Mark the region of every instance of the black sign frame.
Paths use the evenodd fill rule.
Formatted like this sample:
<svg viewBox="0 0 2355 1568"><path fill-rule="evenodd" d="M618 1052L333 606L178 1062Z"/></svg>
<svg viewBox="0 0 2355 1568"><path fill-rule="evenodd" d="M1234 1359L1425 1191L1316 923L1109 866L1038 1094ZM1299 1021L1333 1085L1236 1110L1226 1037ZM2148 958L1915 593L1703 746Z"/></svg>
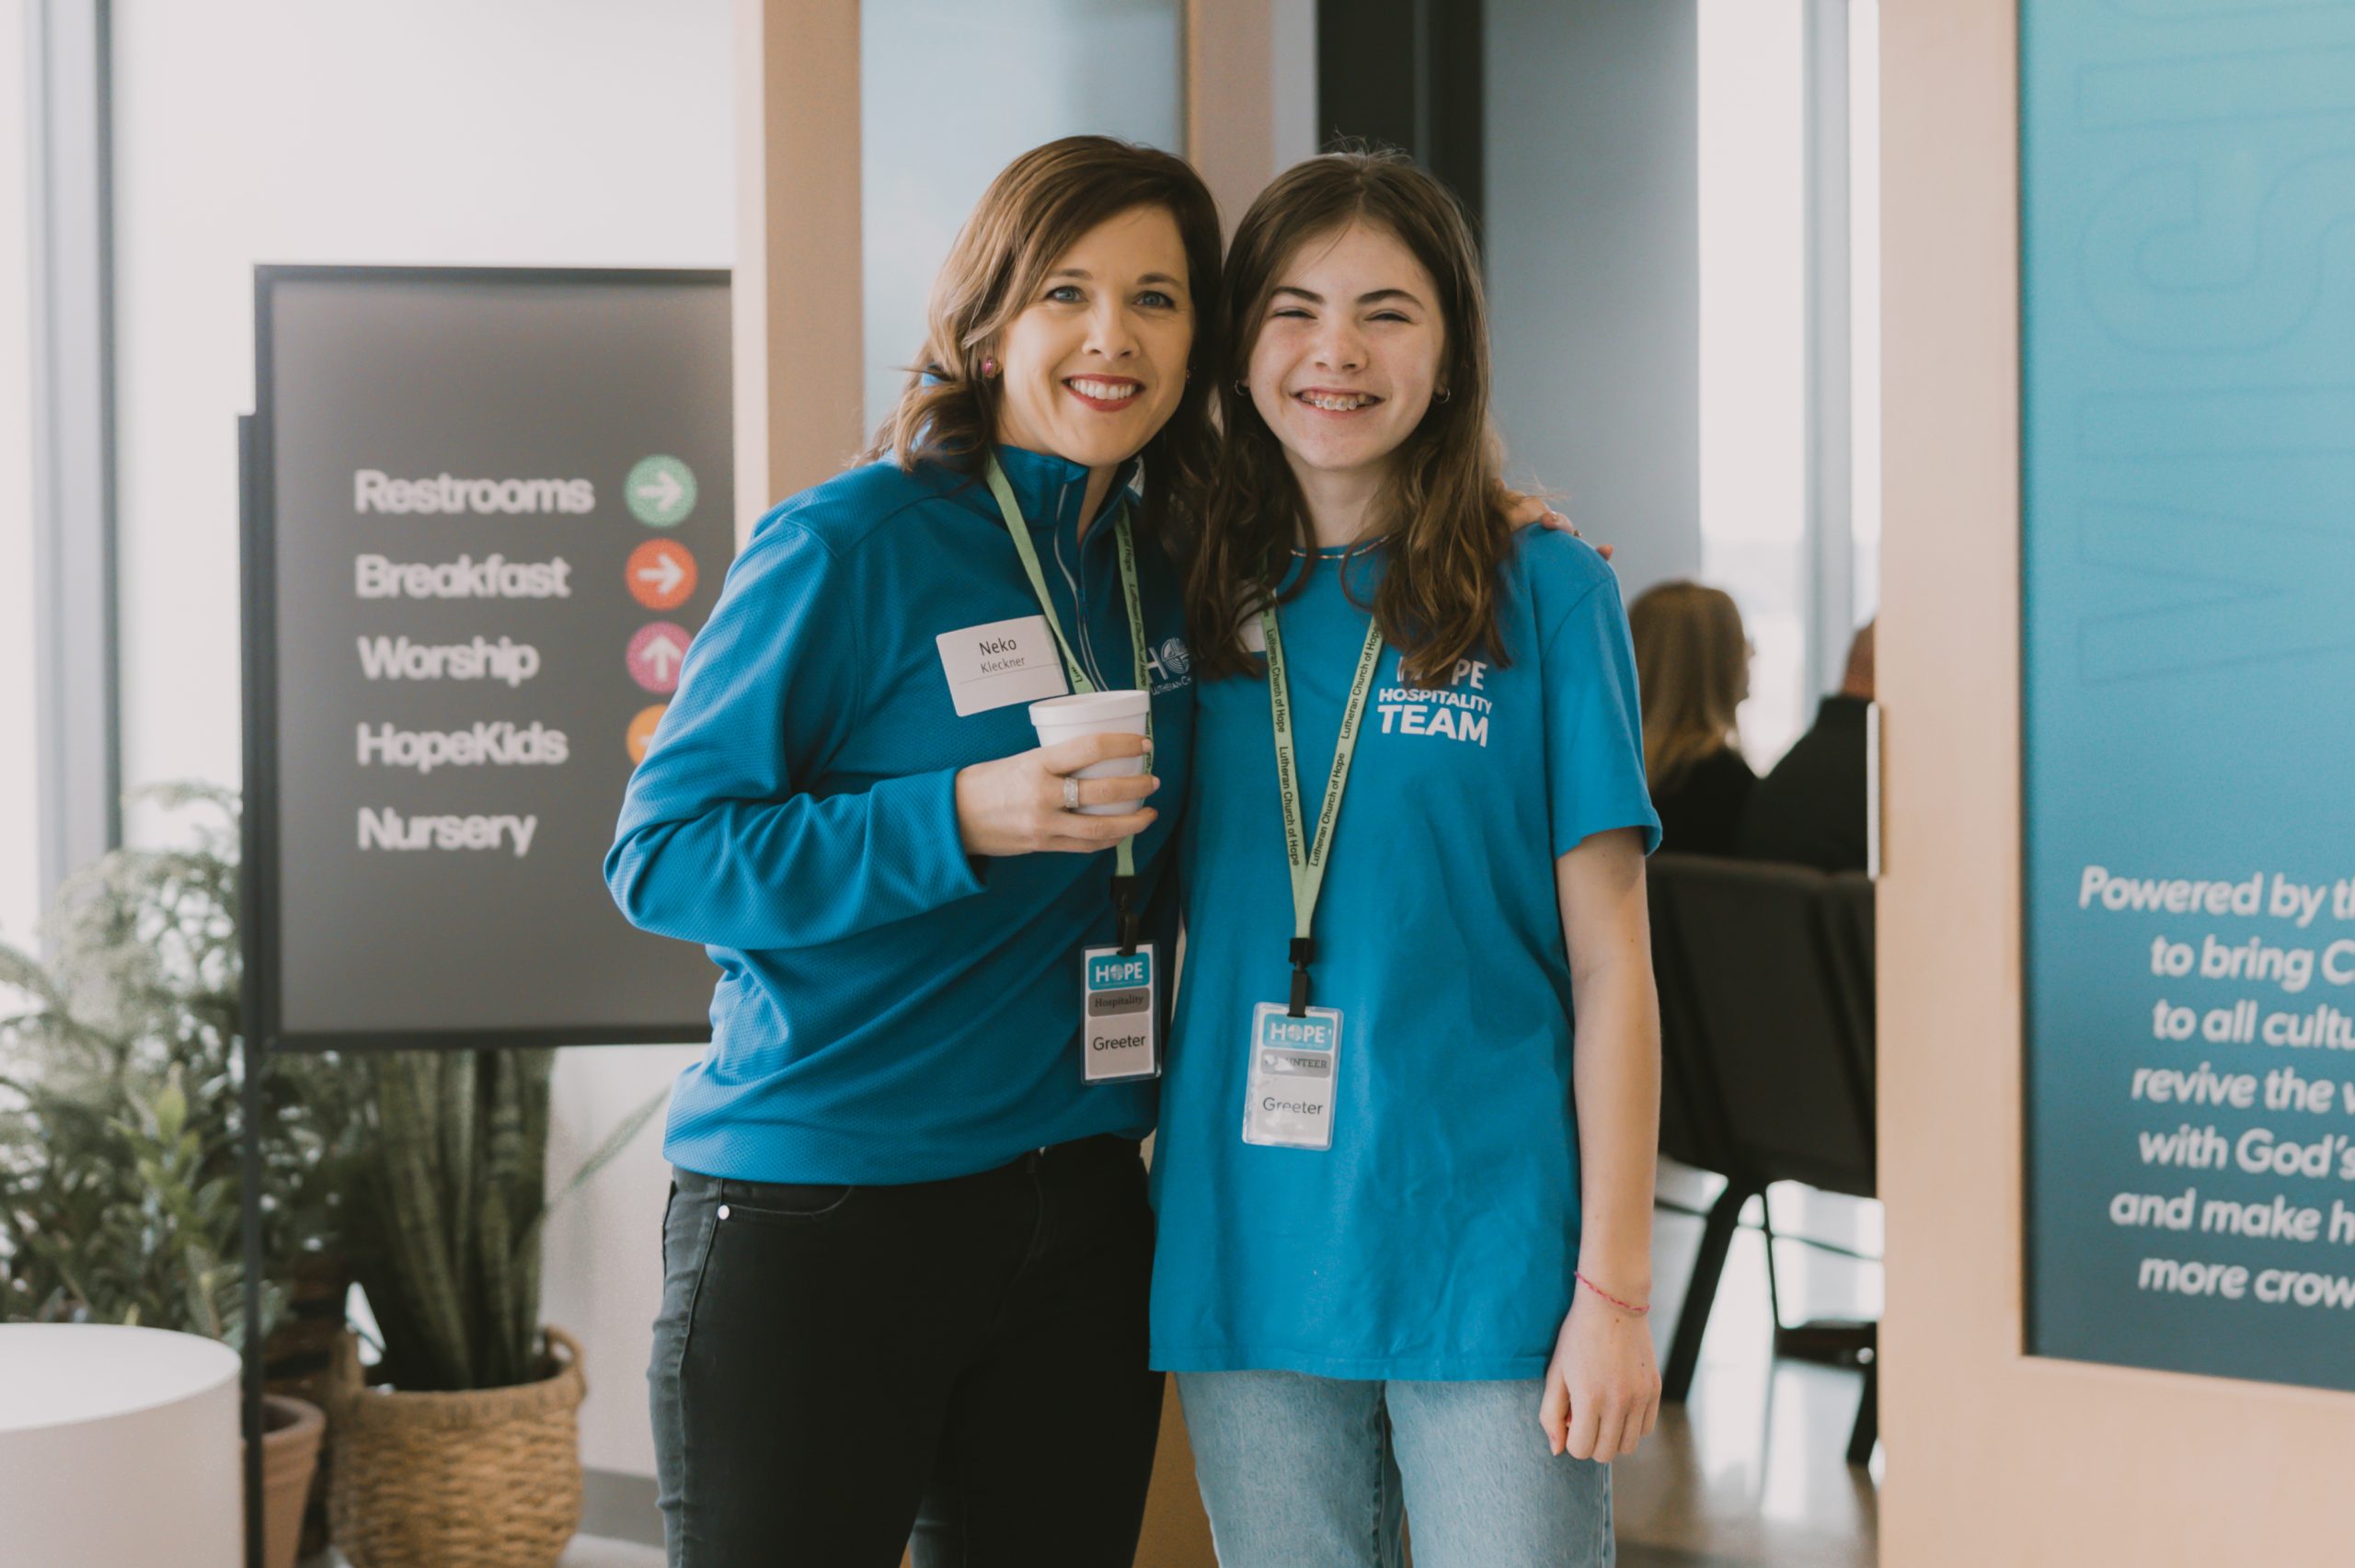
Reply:
<svg viewBox="0 0 2355 1568"><path fill-rule="evenodd" d="M661 1024L513 1026L475 1029L307 1032L291 1036L283 1028L279 967L281 956L277 677L279 665L276 555L274 325L273 290L281 283L338 282L729 286L727 269L315 265L258 265L255 273L256 410L241 440L243 767L241 931L247 989L247 1036L264 1051L355 1051L708 1043L709 1016Z"/></svg>

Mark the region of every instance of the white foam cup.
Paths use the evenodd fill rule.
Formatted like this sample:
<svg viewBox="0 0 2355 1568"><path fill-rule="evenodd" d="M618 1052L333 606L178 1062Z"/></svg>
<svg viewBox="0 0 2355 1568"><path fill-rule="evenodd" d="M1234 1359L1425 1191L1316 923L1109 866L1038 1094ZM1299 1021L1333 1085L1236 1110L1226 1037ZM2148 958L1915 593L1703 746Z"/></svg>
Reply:
<svg viewBox="0 0 2355 1568"><path fill-rule="evenodd" d="M1140 690L1115 690L1088 693L1079 693L1032 703L1028 711L1043 749L1085 736L1109 733L1146 734L1150 697ZM1137 775L1146 772L1147 756L1111 759L1087 767L1072 775L1081 780ZM1118 802L1079 807L1081 813L1095 815L1122 815L1138 808L1138 802Z"/></svg>

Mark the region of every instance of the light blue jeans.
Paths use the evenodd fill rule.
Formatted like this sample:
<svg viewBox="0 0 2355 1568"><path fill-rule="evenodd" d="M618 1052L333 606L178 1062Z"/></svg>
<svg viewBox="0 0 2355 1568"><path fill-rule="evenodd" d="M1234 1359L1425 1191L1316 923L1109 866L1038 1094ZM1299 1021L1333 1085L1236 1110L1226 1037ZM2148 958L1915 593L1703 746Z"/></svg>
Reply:
<svg viewBox="0 0 2355 1568"><path fill-rule="evenodd" d="M1415 1568L1609 1568L1615 1562L1608 1465L1552 1455L1537 1421L1542 1381L1348 1381L1275 1370L1178 1374L1177 1380L1221 1568L1402 1568L1401 1516L1411 1516Z"/></svg>

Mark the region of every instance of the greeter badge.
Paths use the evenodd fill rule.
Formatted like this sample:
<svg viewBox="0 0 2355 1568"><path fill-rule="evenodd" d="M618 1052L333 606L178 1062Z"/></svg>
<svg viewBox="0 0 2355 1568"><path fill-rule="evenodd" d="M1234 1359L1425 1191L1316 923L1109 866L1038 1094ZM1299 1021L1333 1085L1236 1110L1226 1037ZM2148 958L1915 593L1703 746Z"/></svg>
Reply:
<svg viewBox="0 0 2355 1568"><path fill-rule="evenodd" d="M1324 1151L1332 1148L1343 1018L1338 1010L1310 1005L1313 917L1329 860L1338 818L1365 707L1384 646L1378 622L1371 619L1344 712L1314 839L1308 837L1303 818L1286 661L1276 611L1270 604L1258 615L1268 654L1268 679L1294 921L1289 954L1292 972L1288 1002L1259 1002L1253 1013L1242 1137L1249 1144Z"/></svg>
<svg viewBox="0 0 2355 1568"><path fill-rule="evenodd" d="M1157 967L1153 944L1140 942L1132 952L1124 953L1117 946L1086 949L1084 955L1083 1078L1090 1084L1150 1079L1158 1075L1157 1021L1159 1015Z"/></svg>
<svg viewBox="0 0 2355 1568"><path fill-rule="evenodd" d="M1082 1028L1082 1076L1088 1085L1155 1078L1159 1075L1157 965L1154 944L1142 941L1132 838L1117 845L1111 891L1117 920L1118 945L1083 950ZM1072 693L1086 694L1099 691L1064 635L1019 503L994 456L986 469L988 481L1062 658ZM1147 693L1147 744L1151 746L1150 671L1136 563L1127 507L1124 499L1115 523L1120 575L1132 643L1135 689Z"/></svg>

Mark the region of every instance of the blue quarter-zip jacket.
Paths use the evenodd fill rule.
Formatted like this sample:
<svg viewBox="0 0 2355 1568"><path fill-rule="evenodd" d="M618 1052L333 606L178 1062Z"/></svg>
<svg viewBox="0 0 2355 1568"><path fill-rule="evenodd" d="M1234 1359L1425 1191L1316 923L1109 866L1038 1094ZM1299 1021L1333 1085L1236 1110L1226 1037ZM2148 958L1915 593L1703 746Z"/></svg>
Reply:
<svg viewBox="0 0 2355 1568"><path fill-rule="evenodd" d="M765 1182L902 1184L977 1173L1047 1145L1106 1132L1142 1138L1155 1122L1155 1084L1084 1085L1080 1048L1082 947L1112 943L1111 853L969 857L955 821L954 773L1038 745L1023 702L958 717L936 635L1040 611L988 486L927 464L908 475L883 462L854 469L783 502L761 520L684 661L679 687L630 783L604 872L615 900L638 927L706 945L720 971L711 1010L712 1047L676 1083L664 1149L674 1164L713 1176ZM1134 674L1109 509L1080 537L1086 469L1052 456L1000 447L1066 634L1104 687L1133 687ZM1171 844L1186 795L1194 702L1176 573L1153 540L1137 540L1151 664L1158 819L1135 846L1147 928L1168 965L1177 920Z"/></svg>

